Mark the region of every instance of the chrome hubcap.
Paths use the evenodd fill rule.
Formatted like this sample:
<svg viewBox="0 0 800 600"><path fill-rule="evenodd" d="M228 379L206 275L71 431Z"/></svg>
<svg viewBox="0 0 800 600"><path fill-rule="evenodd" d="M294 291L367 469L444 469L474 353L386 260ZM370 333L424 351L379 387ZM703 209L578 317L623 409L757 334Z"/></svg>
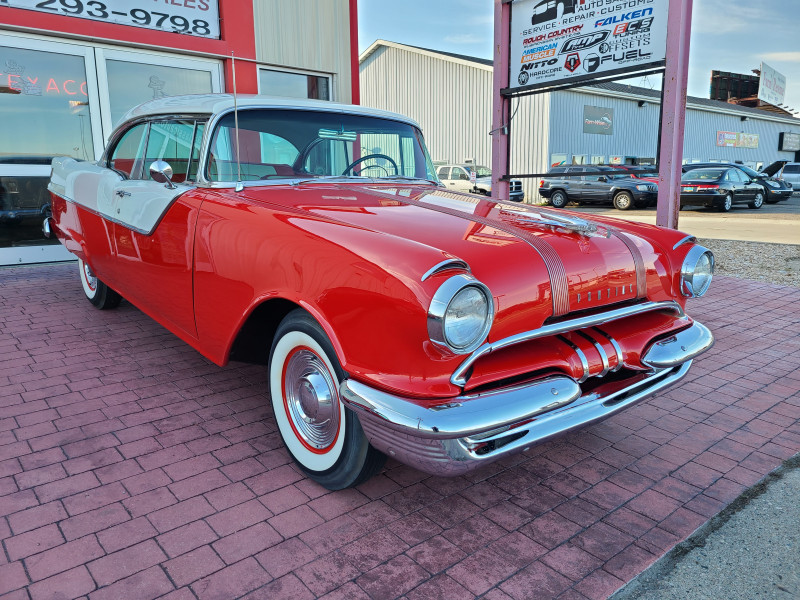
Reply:
<svg viewBox="0 0 800 600"><path fill-rule="evenodd" d="M287 413L293 424L296 433L307 444L316 449L328 448L335 441L339 427L339 402L335 384L324 362L315 353L301 348L289 358L284 374L284 392L286 401Z"/></svg>
<svg viewBox="0 0 800 600"><path fill-rule="evenodd" d="M97 279L91 270L87 263L83 263L83 268L84 276L88 286L93 290L97 288Z"/></svg>

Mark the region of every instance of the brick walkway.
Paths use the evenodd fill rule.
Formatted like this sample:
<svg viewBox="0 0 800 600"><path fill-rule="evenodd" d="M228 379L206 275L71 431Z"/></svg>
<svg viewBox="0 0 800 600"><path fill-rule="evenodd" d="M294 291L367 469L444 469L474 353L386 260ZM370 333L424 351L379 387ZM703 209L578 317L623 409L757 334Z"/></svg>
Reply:
<svg viewBox="0 0 800 600"><path fill-rule="evenodd" d="M691 303L689 312L714 330L718 345L698 362L683 385L605 422L464 478L438 480L390 461L384 473L357 489L331 494L299 475L283 450L265 396L265 369L253 366L216 367L126 303L116 311L98 312L82 297L75 264L0 270L0 597L12 598L169 599L290 598L472 598L603 598L614 592L787 458L800 451L800 290L719 277L708 297Z"/></svg>

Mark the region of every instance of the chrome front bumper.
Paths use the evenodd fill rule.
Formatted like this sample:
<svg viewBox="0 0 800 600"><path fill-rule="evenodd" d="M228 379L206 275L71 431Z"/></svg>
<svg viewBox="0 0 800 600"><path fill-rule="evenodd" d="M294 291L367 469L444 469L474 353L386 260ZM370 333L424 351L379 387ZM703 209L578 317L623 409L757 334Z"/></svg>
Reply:
<svg viewBox="0 0 800 600"><path fill-rule="evenodd" d="M712 332L696 321L689 328L653 344L641 361L652 369L627 382L603 384L585 394L578 383L569 376L552 376L531 383L478 394L458 396L447 404L428 409L408 399L386 393L352 380L345 380L341 385L341 399L358 415L365 434L375 448L410 466L435 475L455 476L475 469L506 456L527 450L531 446L585 425L602 420L678 382L687 374L693 358L711 348L714 342Z"/></svg>

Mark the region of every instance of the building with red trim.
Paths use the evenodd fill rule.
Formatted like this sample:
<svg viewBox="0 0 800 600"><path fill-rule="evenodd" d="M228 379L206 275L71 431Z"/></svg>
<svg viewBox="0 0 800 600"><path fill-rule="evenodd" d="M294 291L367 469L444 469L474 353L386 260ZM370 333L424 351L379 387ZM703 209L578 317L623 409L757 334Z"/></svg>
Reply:
<svg viewBox="0 0 800 600"><path fill-rule="evenodd" d="M31 217L47 203L46 187L51 156L65 154L89 161L99 158L104 145L122 115L133 106L153 98L188 93L233 92L235 79L237 93L314 98L346 103L359 103L356 0L38 0L0 0L0 221L0 265L63 259L61 246L48 245L41 237L41 219Z"/></svg>

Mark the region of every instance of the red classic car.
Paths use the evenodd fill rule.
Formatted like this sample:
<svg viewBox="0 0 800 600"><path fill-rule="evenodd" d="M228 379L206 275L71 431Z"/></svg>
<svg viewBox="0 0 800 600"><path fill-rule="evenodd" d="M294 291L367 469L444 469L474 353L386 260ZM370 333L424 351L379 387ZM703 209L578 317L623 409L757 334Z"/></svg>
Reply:
<svg viewBox="0 0 800 600"><path fill-rule="evenodd" d="M269 365L269 394L280 434L293 458L307 475L332 490L355 485L380 470L386 455L430 473L455 476L615 413L682 379L694 358L714 344L710 331L684 314L685 299L705 294L712 279L713 255L684 233L606 218L584 219L577 214L449 192L438 182L417 124L403 116L357 106L239 96L212 95L162 98L133 109L111 137L105 154L96 164L55 158L51 182L52 214L44 224L78 258L81 286L97 309L114 308L122 296L220 366L231 360L257 360Z"/></svg>

